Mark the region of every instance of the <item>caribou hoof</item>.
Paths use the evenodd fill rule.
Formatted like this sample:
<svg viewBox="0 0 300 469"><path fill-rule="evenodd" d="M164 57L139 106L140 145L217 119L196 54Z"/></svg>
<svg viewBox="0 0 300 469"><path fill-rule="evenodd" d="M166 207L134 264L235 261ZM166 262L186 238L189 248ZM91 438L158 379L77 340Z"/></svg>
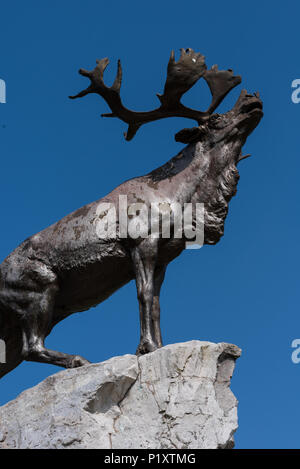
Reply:
<svg viewBox="0 0 300 469"><path fill-rule="evenodd" d="M148 341L144 341L140 343L136 351L136 355L140 356L154 351L158 349L158 345L153 342Z"/></svg>
<svg viewBox="0 0 300 469"><path fill-rule="evenodd" d="M70 361L69 364L68 368L75 368L90 364L90 362L82 357L77 355L75 356L73 356Z"/></svg>

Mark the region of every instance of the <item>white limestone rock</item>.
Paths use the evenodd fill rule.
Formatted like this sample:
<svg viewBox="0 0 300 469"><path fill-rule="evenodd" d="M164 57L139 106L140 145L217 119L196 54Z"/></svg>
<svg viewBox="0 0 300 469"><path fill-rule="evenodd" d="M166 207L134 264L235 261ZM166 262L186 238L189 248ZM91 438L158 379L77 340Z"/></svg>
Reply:
<svg viewBox="0 0 300 469"><path fill-rule="evenodd" d="M115 357L105 362L63 371L49 377L36 386L23 392L14 400L0 408L0 448L98 448L113 449L138 448L161 449L230 448L234 446L233 435L237 428L237 401L229 387L236 360L242 351L233 344L191 341L166 346L154 352L138 358L134 355Z"/></svg>

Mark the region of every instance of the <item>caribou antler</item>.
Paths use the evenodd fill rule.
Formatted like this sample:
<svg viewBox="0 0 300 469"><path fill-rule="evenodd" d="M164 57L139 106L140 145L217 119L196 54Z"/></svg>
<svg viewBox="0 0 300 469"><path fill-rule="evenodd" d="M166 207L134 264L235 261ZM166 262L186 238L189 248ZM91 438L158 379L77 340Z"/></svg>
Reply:
<svg viewBox="0 0 300 469"><path fill-rule="evenodd" d="M160 107L154 110L146 112L137 112L127 109L122 103L120 95L120 90L122 79L122 67L119 59L116 78L112 86L108 87L104 84L103 77L104 71L109 63L108 57L97 61L97 65L94 70L90 71L82 69L78 70L80 74L89 78L91 82L90 86L86 89L74 96L70 96L71 99L82 97L90 93L96 93L103 97L109 106L112 112L108 114L102 114L103 117L117 117L125 122L129 125L128 132L124 134L127 141L132 139L141 125L160 119L170 117L182 117L192 119L197 121L199 125L204 123L214 111L231 89L238 85L241 81L241 76L234 76L232 70L218 70L217 66L213 66L211 70L207 70L203 55L199 53L195 53L192 49L181 49L181 54L179 60L175 62L174 52L172 51L168 65L166 82L163 95L157 95L161 103ZM202 76L205 79L212 93L212 102L206 112L191 109L185 106L180 102L182 95L188 91Z"/></svg>

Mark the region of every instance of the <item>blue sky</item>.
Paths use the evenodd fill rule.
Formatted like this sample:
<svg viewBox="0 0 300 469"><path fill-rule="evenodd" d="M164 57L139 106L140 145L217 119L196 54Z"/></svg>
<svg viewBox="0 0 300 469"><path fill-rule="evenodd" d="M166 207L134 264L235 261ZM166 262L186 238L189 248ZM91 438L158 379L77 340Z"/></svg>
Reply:
<svg viewBox="0 0 300 469"><path fill-rule="evenodd" d="M90 95L82 100L72 101L67 97L86 87L88 81L76 72L81 67L92 69L96 59L108 56L112 60L106 74L107 84L111 83L116 70L116 59L121 58L123 66L122 94L125 105L136 110L154 109L158 103L155 93L163 91L167 62L171 49L191 47L205 55L208 67L216 63L222 68L232 68L244 78L242 84L229 95L219 109L222 113L230 108L244 86L250 93L259 90L263 99L265 116L243 149L253 156L240 164L240 179L237 196L231 202L223 239L218 245L185 252L169 266L161 297L163 337L165 344L195 339L235 343L243 349L232 380L232 388L239 401L239 428L236 434L236 448L299 448L299 399L300 365L291 363L292 341L300 337L299 308L299 136L300 106L291 102L291 81L300 77L299 44L299 1L253 1L249 3L231 0L210 2L196 1L107 2L86 0L40 1L6 1L1 7L1 47L0 76L7 84L7 104L0 104L0 148L1 160L0 187L1 229L0 262L24 239L46 227L77 208L103 196L124 180L149 172L176 154L182 146L174 141L174 133L189 125L189 121L177 118L151 123L141 129L133 141L126 143L123 137L124 123L113 119L100 119L100 113L107 112L107 106L97 95ZM132 282L96 308L71 316L55 328L45 343L52 349L83 355L91 361L99 362L116 355L134 353L139 339L138 313L135 286ZM24 363L0 382L0 405L5 403L60 369L46 364ZM209 102L209 94L202 80L184 97L184 104L203 110Z"/></svg>

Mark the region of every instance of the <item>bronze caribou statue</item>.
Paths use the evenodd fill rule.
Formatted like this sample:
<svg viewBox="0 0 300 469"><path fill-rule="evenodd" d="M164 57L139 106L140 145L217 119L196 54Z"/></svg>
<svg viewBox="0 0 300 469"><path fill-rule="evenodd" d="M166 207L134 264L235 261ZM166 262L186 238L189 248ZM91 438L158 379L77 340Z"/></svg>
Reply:
<svg viewBox="0 0 300 469"><path fill-rule="evenodd" d="M6 363L0 364L0 377L6 374L24 360L48 363L69 368L90 363L84 358L47 349L44 345L45 338L57 323L73 313L86 310L100 303L128 282L135 279L140 312L140 342L137 350L138 354L148 353L162 346L160 327L160 313L159 296L167 265L185 249L185 236L168 238L147 236L134 239L119 236L103 239L97 235L94 222L99 215L97 211L100 202L111 203L118 207L119 195L126 195L129 203L142 203L148 206L155 202L204 204L204 244L216 244L222 236L229 201L236 191L238 179L237 163L243 158L242 147L248 136L258 124L262 116L262 103L257 93L252 95L243 90L233 108L224 114L213 113L228 93L241 82L241 78L234 75L232 70L220 70L215 66L208 70L205 64L204 56L189 49L183 50L177 63L172 52L168 66L166 82L163 95L158 95L160 107L150 112L134 112L124 107L120 95L122 71L119 61L116 79L110 88L104 84L103 73L109 61L105 59L100 60L93 71L80 70L80 74L89 78L91 82L89 87L72 98L82 97L92 92L104 97L112 112L103 116L117 117L129 125L125 138L131 140L142 124L164 118L175 116L188 118L197 121L198 126L180 131L175 136L177 141L187 144L175 157L149 174L126 181L103 198L81 208L39 233L27 239L8 256L0 266L0 339L6 343ZM207 111L203 112L188 108L181 103L181 98L202 76L206 82L212 94L212 101Z"/></svg>

